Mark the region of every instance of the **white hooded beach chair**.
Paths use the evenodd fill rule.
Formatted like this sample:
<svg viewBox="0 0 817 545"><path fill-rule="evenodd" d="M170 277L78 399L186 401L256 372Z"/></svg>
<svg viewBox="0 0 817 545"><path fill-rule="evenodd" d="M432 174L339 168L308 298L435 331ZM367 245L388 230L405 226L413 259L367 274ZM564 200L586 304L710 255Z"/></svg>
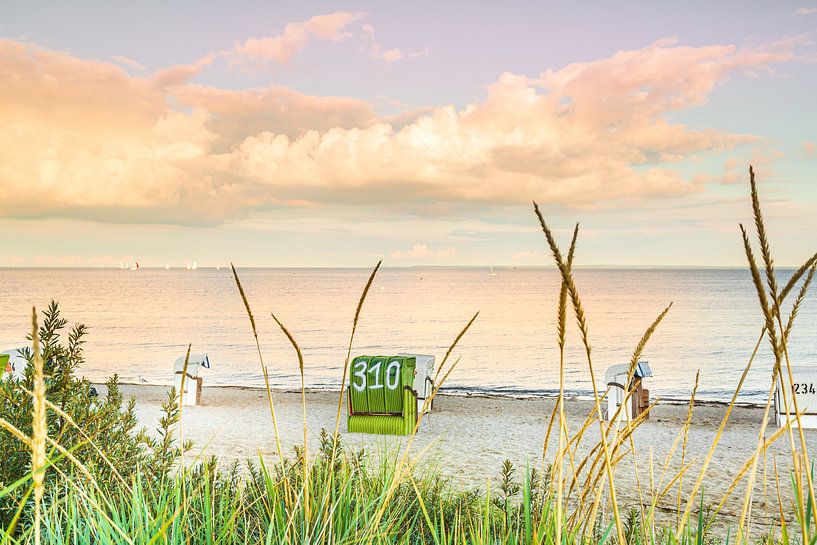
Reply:
<svg viewBox="0 0 817 545"><path fill-rule="evenodd" d="M633 372L632 382L629 386L632 391L630 402L626 404L620 412L618 418L623 421L628 421L637 417L649 407L649 391L643 387L643 379L654 376L647 361L639 361ZM609 390L607 394L607 409L606 420L611 420L620 406L624 403L628 390L627 381L630 370L630 364L620 364L612 366L606 370L605 375L606 386Z"/></svg>
<svg viewBox="0 0 817 545"><path fill-rule="evenodd" d="M805 429L817 429L817 366L791 366L791 371L794 384L794 392L796 396L797 407L800 417L800 424ZM791 386L788 376L788 370L783 368L783 380L777 382L774 398L775 424L779 427L784 427L789 420L794 428L798 426ZM785 401L782 397L785 391Z"/></svg>
<svg viewBox="0 0 817 545"><path fill-rule="evenodd" d="M210 361L207 354L191 354L187 364L186 375L185 372L185 356L179 357L174 364L174 384L177 392L181 397L182 405L193 406L200 405L203 380L199 375L200 368L210 369ZM182 392L182 382L184 382L184 387Z"/></svg>
<svg viewBox="0 0 817 545"><path fill-rule="evenodd" d="M431 397L434 386L433 379L434 373L435 357L432 355L408 354L402 353L397 356L414 357L416 361L415 374L413 385L414 392L417 392L418 415L424 404L427 398ZM426 408L425 413L430 413L433 405L430 403Z"/></svg>

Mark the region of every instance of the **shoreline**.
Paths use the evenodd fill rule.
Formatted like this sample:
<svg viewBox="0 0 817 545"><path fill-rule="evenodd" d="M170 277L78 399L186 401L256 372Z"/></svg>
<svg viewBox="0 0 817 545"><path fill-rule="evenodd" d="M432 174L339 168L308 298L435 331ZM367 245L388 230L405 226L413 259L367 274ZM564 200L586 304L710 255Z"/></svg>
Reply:
<svg viewBox="0 0 817 545"><path fill-rule="evenodd" d="M470 391L442 388L435 397L500 399L519 400L529 400L534 399L555 400L559 396L548 392L516 394L512 391L505 393L500 393L488 390L478 390ZM266 388L261 386L215 384L203 387L207 389L215 389L255 391L266 392ZM652 398L653 401L657 400L662 404L676 406L688 406L690 399L658 397ZM172 384L166 384L143 382L120 381L119 386L146 387L157 387L170 388ZM695 406L728 407L730 403L726 401L702 399L695 399ZM334 387L305 387L306 395L312 394L338 393L338 389ZM734 405L736 408L761 409L765 407L765 403L737 400ZM283 388L273 387L269 390L273 393L300 394L302 389L293 387ZM565 401L592 401L594 397L587 395L569 395L565 394ZM104 382L94 381L88 381L94 386L104 386Z"/></svg>

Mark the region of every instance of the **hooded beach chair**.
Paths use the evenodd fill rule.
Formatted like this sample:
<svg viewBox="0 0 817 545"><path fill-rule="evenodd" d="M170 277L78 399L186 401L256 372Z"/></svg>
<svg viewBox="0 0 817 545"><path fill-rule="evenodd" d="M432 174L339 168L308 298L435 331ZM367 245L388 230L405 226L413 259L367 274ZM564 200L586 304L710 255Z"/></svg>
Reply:
<svg viewBox="0 0 817 545"><path fill-rule="evenodd" d="M348 413L347 430L351 432L397 435L408 435L412 433L417 423L418 404L418 393L413 389L415 373L416 361L415 356L358 356L352 361L348 388Z"/></svg>
<svg viewBox="0 0 817 545"><path fill-rule="evenodd" d="M186 376L184 379L184 390L182 393L182 379L185 375L185 356L179 357L174 364L174 383L177 394L181 396L182 404L191 406L200 405L203 380L198 374L201 368L210 369L210 362L207 354L191 354L187 363Z"/></svg>
<svg viewBox="0 0 817 545"><path fill-rule="evenodd" d="M632 381L628 387L632 392L629 402L618 415L622 421L632 420L642 414L650 406L649 390L643 387L643 379L654 376L647 361L639 361L633 370ZM627 395L628 388L626 384L630 368L630 364L622 364L609 367L605 373L605 378L609 391L607 395L608 408L606 415L606 420L610 421L620 405L624 402ZM645 418L650 415L648 412Z"/></svg>
<svg viewBox="0 0 817 545"><path fill-rule="evenodd" d="M812 365L802 366L795 366L790 367L794 381L793 385L794 395L792 391L792 385L786 375L783 381L777 381L774 397L775 424L779 427L783 427L790 423L794 428L800 425L805 429L817 429L817 366ZM795 409L793 396L796 396L798 413ZM799 424L797 417L799 413Z"/></svg>

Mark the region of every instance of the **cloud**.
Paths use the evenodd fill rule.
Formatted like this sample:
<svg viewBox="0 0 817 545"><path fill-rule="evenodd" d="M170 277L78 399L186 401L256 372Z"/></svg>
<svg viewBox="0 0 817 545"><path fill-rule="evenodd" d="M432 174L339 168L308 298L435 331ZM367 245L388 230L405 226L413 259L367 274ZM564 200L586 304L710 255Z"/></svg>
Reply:
<svg viewBox="0 0 817 545"><path fill-rule="evenodd" d="M496 205L526 203L533 198L553 206L610 207L700 192L712 181L683 178L676 167L679 161L756 141L756 136L692 128L670 121L670 113L704 103L714 88L736 73L766 70L793 57L785 43L751 50L730 46L686 47L665 41L591 62L573 64L532 77L506 73L486 88L485 97L460 109L445 104L399 121L377 116L369 103L349 97L314 97L283 86L233 90L190 84L189 80L212 56L190 65L172 67L144 77L132 76L115 64L88 60L10 40L0 42L0 217L77 217L108 222L214 223L241 217L254 210L292 207L294 203L372 205L410 212L444 214L464 203ZM306 21L309 35L344 39L344 18Z"/></svg>
<svg viewBox="0 0 817 545"><path fill-rule="evenodd" d="M142 64L137 61L124 56L115 55L117 56L111 56L111 59L119 63L131 68L138 70L145 70L145 68Z"/></svg>
<svg viewBox="0 0 817 545"><path fill-rule="evenodd" d="M270 37L250 38L242 43L237 42L232 53L232 58L237 62L249 62L259 64L272 62L283 64L289 62L292 57L306 47L309 41L313 38L337 42L350 38L352 34L346 30L349 25L363 16L359 13L339 12L315 16L305 21L287 24L282 33Z"/></svg>
<svg viewBox="0 0 817 545"><path fill-rule="evenodd" d="M152 77L152 79L155 85L162 88L178 86L188 82L192 78L199 74L204 68L211 65L215 57L214 53L210 53L191 64L181 64L157 71Z"/></svg>
<svg viewBox="0 0 817 545"><path fill-rule="evenodd" d="M404 251L395 251L391 254L393 258L404 259L402 258L425 259L442 259L454 257L457 253L456 249L452 247L437 251L433 251L425 244L414 244L411 249Z"/></svg>
<svg viewBox="0 0 817 545"><path fill-rule="evenodd" d="M364 37L368 43L371 58L379 59L390 63L402 60L406 58L416 58L430 54L430 48L427 47L422 50L406 54L399 48L392 48L383 50L375 37L375 30L373 26L369 24L365 24L360 27Z"/></svg>
<svg viewBox="0 0 817 545"><path fill-rule="evenodd" d="M793 15L798 16L805 16L815 14L817 14L817 7L803 7L796 9L793 13Z"/></svg>
<svg viewBox="0 0 817 545"><path fill-rule="evenodd" d="M284 86L274 85L246 90L228 90L196 85L187 85L173 90L174 99L191 108L209 112L211 129L233 144L238 143L249 136L273 129L276 133L296 138L309 131L326 132L333 128L351 129L355 127L368 127L379 121L372 107L368 102L348 97L319 97L307 95Z"/></svg>

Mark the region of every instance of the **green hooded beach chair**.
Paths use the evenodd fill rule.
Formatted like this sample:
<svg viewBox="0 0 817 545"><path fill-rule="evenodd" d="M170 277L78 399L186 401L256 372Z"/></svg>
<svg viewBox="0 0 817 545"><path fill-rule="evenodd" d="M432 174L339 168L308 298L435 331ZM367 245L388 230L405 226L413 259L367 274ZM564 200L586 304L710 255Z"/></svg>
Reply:
<svg viewBox="0 0 817 545"><path fill-rule="evenodd" d="M348 389L348 416L347 427L349 432L397 435L408 435L412 433L417 423L417 392L413 390L416 362L416 358L407 356L358 356L352 361Z"/></svg>

